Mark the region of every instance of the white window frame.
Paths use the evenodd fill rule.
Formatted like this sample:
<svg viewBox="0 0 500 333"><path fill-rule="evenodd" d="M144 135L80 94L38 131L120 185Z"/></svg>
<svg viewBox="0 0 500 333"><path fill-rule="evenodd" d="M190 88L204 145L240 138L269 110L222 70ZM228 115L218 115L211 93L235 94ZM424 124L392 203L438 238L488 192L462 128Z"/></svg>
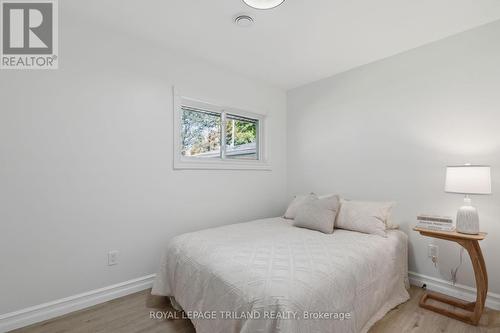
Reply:
<svg viewBox="0 0 500 333"><path fill-rule="evenodd" d="M174 169L202 169L237 170L272 170L268 162L267 153L265 124L266 116L262 114L246 111L230 107L220 106L210 103L200 101L180 95L174 87L173 100L174 100L173 139L173 163ZM221 158L204 158L185 156L182 155L182 144L181 135L183 107L204 110L219 114L221 115L221 124L225 124L226 114L230 114L258 120L257 137L258 144L257 147L258 160L247 160L229 159L225 158L225 149L226 143L224 139L226 129L224 125L221 125Z"/></svg>

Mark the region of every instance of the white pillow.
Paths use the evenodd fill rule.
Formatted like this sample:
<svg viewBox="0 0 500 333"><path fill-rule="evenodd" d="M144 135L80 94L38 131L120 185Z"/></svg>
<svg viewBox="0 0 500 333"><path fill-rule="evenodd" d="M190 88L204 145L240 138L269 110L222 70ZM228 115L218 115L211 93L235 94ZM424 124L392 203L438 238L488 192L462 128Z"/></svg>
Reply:
<svg viewBox="0 0 500 333"><path fill-rule="evenodd" d="M391 215L386 222L386 229L391 230L395 230L399 229L400 225L398 224L400 223L394 222L392 215Z"/></svg>
<svg viewBox="0 0 500 333"><path fill-rule="evenodd" d="M315 230L329 234L333 233L335 220L339 207L339 196L334 195L320 199L317 198L298 207L296 216L293 223L294 226Z"/></svg>
<svg viewBox="0 0 500 333"><path fill-rule="evenodd" d="M340 199L340 210L335 225L338 228L346 229L370 234L374 234L386 237L387 222L389 219L395 202L374 202L350 201Z"/></svg>
<svg viewBox="0 0 500 333"><path fill-rule="evenodd" d="M311 201L317 199L317 196L313 193L309 193L311 194L301 195L296 195L292 201L289 205L283 217L286 219L293 219L295 218L297 213L297 209L302 205Z"/></svg>

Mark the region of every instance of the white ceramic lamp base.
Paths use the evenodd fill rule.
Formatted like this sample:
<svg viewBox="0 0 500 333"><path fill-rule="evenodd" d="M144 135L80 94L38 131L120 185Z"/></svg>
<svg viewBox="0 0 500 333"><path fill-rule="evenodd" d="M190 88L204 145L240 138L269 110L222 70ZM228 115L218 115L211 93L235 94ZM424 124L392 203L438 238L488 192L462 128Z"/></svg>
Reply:
<svg viewBox="0 0 500 333"><path fill-rule="evenodd" d="M465 204L464 206L460 207L457 213L456 229L458 233L473 234L479 234L479 221L478 212L476 208L472 206L470 198L466 197L464 200Z"/></svg>

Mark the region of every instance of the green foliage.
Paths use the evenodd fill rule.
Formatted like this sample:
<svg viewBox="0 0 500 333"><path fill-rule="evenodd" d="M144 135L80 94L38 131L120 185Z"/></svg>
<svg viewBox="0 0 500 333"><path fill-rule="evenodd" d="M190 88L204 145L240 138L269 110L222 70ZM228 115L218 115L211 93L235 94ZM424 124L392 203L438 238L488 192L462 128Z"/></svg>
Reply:
<svg viewBox="0 0 500 333"><path fill-rule="evenodd" d="M216 150L220 149L220 122L221 124L220 116L196 111L184 110L182 116L182 151L183 155L194 155L205 152Z"/></svg>
<svg viewBox="0 0 500 333"><path fill-rule="evenodd" d="M234 136L234 146L255 142L256 141L257 127L257 123L238 120L228 120L226 124L226 144L231 145L233 144L233 134Z"/></svg>
<svg viewBox="0 0 500 333"><path fill-rule="evenodd" d="M216 151L220 149L220 144L221 116L214 114L191 110L183 110L182 117L182 155L191 156L212 151ZM236 146L256 142L257 130L257 123L248 121L233 119L228 119L226 123L226 144L229 146Z"/></svg>

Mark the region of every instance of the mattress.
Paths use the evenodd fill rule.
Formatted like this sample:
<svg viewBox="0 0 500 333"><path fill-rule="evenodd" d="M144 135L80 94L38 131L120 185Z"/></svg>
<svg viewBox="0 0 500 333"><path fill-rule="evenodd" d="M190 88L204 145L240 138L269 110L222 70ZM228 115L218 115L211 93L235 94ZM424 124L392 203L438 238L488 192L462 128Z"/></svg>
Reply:
<svg viewBox="0 0 500 333"><path fill-rule="evenodd" d="M292 226L290 221L280 218L271 218L198 231L177 236L169 242L153 286L152 294L172 297L192 321L198 333L275 332L337 332L365 332L392 308L409 299L407 268L407 237L402 231L390 230L385 237L337 229L332 235Z"/></svg>

